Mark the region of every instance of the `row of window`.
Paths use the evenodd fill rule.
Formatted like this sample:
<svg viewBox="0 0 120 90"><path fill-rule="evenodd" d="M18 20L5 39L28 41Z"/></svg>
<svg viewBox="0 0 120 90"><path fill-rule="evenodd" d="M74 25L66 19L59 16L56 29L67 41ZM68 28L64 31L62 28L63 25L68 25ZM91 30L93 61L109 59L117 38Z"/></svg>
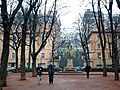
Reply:
<svg viewBox="0 0 120 90"><path fill-rule="evenodd" d="M44 59L45 57L45 53L41 53L41 58ZM12 53L12 59L15 59L15 53Z"/></svg>
<svg viewBox="0 0 120 90"><path fill-rule="evenodd" d="M100 52L98 52L98 59L101 60L102 58L102 53ZM107 56L108 58L106 59L110 60L111 58L110 53L108 53Z"/></svg>
<svg viewBox="0 0 120 90"><path fill-rule="evenodd" d="M101 49L101 44L99 44L101 43L97 44L97 48L100 49ZM111 44L109 44L111 45L107 44L106 48L112 47ZM117 46L120 48L120 44L119 42Z"/></svg>
<svg viewBox="0 0 120 90"><path fill-rule="evenodd" d="M102 58L102 53L100 52L96 53L98 54L98 59L101 60ZM45 57L45 53L41 53L41 58L44 59ZM12 59L15 59L15 53L12 53ZM111 59L110 54L109 52L108 54L107 57L108 55L108 60L110 60Z"/></svg>
<svg viewBox="0 0 120 90"><path fill-rule="evenodd" d="M111 40L111 35L107 35L107 39L110 40ZM120 39L120 35L117 35L117 39ZM97 35L97 39L100 39L100 37L101 36Z"/></svg>
<svg viewBox="0 0 120 90"><path fill-rule="evenodd" d="M104 66L101 64L97 64L97 68L102 68ZM109 65L108 63L107 68L112 68L112 65Z"/></svg>

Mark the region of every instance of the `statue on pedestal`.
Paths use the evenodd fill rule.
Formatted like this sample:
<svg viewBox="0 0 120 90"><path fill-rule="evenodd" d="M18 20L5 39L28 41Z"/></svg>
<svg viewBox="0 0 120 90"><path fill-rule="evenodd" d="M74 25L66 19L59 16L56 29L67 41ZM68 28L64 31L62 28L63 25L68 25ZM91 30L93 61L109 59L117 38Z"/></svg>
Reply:
<svg viewBox="0 0 120 90"><path fill-rule="evenodd" d="M67 47L67 66L65 68L66 71L73 71L74 70L73 63L73 49L71 44L70 41Z"/></svg>

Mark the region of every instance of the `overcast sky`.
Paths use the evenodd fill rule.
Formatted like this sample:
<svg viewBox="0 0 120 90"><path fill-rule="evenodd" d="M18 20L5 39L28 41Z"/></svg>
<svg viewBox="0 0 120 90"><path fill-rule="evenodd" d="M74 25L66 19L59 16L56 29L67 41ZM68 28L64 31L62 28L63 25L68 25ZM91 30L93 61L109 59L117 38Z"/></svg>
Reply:
<svg viewBox="0 0 120 90"><path fill-rule="evenodd" d="M60 14L61 26L61 28L62 32L64 27L66 31L74 31L73 28L73 24L77 19L80 12L80 14L84 14L84 13L87 9L91 9L92 11L92 5L88 2L93 0L58 0L57 4L58 4L57 10L58 8L58 13ZM116 12L120 14L120 10L118 9L116 4L116 0L112 0L114 1L113 9L115 10L112 12L116 13ZM51 7L53 3L54 0L48 0L48 5L47 5L49 9L49 5ZM66 6L66 8L62 8L62 7ZM96 0L95 0L93 1L98 1ZM14 0L13 1L14 3ZM15 4L16 6L16 3ZM62 9L59 9L60 8Z"/></svg>
<svg viewBox="0 0 120 90"><path fill-rule="evenodd" d="M73 24L72 23L76 20L77 16L78 15L80 11L80 6L79 8L80 4L79 6L79 0L62 0L62 4L64 1L65 4L62 5L66 5L68 7L61 9L63 10L63 14L60 16L62 26L61 27L62 31L63 29L64 28L66 29L64 30L70 31L71 30L73 26ZM73 31L74 30L72 30L72 31Z"/></svg>
<svg viewBox="0 0 120 90"><path fill-rule="evenodd" d="M75 21L78 17L78 15L79 13L84 14L85 10L86 10L92 7L91 3L90 5L89 2L90 1L92 0L85 0L83 1L85 2L81 2L84 0L59 0L62 1L59 3L63 3L62 4L67 6L67 8L63 8L62 11L63 9L63 15L60 16L62 27L61 25L61 29L63 32L63 28L67 28L64 30L71 31L75 31L71 28L73 28L73 22L75 22ZM118 7L117 6L115 1L114 4L113 9L116 9L112 12L116 13L116 10L120 11L120 10L114 8ZM120 12L119 13L120 15ZM65 14L67 15L64 15Z"/></svg>

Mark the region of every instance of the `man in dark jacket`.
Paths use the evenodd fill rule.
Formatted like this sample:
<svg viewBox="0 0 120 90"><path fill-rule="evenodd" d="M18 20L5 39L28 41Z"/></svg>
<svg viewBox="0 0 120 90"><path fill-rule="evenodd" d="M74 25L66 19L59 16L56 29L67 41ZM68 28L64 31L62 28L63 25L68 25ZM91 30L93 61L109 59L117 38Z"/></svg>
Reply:
<svg viewBox="0 0 120 90"><path fill-rule="evenodd" d="M54 67L52 64L49 64L48 69L49 81L50 84L53 84L54 72L55 72Z"/></svg>
<svg viewBox="0 0 120 90"><path fill-rule="evenodd" d="M89 78L89 73L91 70L91 66L86 66L85 69L86 75L87 73L87 78Z"/></svg>
<svg viewBox="0 0 120 90"><path fill-rule="evenodd" d="M42 78L41 75L42 77L42 71L43 69L39 63L38 66L36 69L36 71L38 79L38 83L40 86L40 82Z"/></svg>

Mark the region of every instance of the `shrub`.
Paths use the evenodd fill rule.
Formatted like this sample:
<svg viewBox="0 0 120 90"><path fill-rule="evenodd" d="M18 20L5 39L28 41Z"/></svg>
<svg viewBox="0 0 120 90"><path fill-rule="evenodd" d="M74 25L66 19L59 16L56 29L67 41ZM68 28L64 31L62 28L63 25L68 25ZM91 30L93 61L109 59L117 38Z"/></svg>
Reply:
<svg viewBox="0 0 120 90"><path fill-rule="evenodd" d="M90 70L94 72L98 71L99 72L103 72L103 68L93 68ZM107 72L114 72L114 69L112 68L107 68ZM119 71L120 73L120 69L119 67Z"/></svg>

